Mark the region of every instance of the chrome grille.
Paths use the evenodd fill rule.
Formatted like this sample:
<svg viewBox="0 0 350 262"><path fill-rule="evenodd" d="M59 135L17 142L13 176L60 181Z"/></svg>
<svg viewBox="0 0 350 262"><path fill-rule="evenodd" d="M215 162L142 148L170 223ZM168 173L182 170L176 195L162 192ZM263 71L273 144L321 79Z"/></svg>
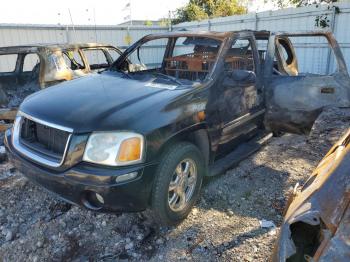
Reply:
<svg viewBox="0 0 350 262"><path fill-rule="evenodd" d="M53 167L58 167L62 165L67 151L71 135L73 130L53 124L34 118L23 113L19 112L14 125L14 129L12 138L14 147L22 154L38 163Z"/></svg>
<svg viewBox="0 0 350 262"><path fill-rule="evenodd" d="M69 133L65 131L57 129L38 123L26 118L24 118L22 122L20 136L20 143L29 148L40 153L48 156L49 157L58 158L58 159L62 158L69 135Z"/></svg>

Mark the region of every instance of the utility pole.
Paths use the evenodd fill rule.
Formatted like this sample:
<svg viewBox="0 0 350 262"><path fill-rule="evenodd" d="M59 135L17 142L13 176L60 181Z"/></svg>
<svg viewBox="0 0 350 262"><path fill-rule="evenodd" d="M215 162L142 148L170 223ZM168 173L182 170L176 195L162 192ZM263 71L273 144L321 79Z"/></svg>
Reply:
<svg viewBox="0 0 350 262"><path fill-rule="evenodd" d="M122 10L123 11L129 10L127 11L129 11L129 15L125 17L124 16L124 21L128 20L129 18L129 25L132 26L132 11L131 4L131 0L129 0L129 1Z"/></svg>
<svg viewBox="0 0 350 262"><path fill-rule="evenodd" d="M169 32L173 31L172 30L172 23L171 16L171 12L169 9L168 14L168 22Z"/></svg>

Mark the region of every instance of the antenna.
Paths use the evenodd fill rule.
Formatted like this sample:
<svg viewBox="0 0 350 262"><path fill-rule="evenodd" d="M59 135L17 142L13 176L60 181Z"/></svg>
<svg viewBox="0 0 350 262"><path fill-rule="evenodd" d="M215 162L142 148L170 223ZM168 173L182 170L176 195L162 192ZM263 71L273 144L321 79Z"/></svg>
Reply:
<svg viewBox="0 0 350 262"><path fill-rule="evenodd" d="M132 24L132 15L131 4L131 0L129 0L122 10L123 11L129 10L127 11L129 11L129 15L128 15L124 17L124 21L128 21L126 20L129 19L129 26L133 25Z"/></svg>

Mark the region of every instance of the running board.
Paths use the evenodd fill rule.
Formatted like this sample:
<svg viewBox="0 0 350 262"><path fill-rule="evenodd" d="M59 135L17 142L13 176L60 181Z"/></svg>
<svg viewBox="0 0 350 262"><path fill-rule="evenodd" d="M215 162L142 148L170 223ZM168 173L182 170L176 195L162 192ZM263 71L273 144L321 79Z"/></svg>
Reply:
<svg viewBox="0 0 350 262"><path fill-rule="evenodd" d="M208 176L215 176L223 173L230 168L236 165L240 162L245 159L258 150L269 141L272 136L272 133L265 132L261 132L254 137L250 140L244 143L239 146L233 151L225 157L215 162L209 169Z"/></svg>

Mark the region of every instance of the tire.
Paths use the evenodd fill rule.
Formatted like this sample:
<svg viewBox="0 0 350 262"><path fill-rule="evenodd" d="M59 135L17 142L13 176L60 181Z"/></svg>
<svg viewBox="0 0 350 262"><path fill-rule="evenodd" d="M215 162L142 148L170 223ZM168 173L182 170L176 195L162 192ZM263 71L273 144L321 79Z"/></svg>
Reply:
<svg viewBox="0 0 350 262"><path fill-rule="evenodd" d="M159 166L158 166L152 191L151 207L153 215L157 222L164 226L169 226L177 224L186 218L199 197L204 173L205 169L204 160L201 153L196 146L187 142L180 142L167 149L162 156ZM172 182L172 189L176 185L182 185L175 188L177 189L171 190L170 186L170 182ZM194 177L196 177L196 184L193 183ZM185 194L177 194L177 191L182 192ZM188 175L186 175L186 168L187 166ZM183 199L187 199L184 203ZM177 195L178 200L175 199Z"/></svg>

